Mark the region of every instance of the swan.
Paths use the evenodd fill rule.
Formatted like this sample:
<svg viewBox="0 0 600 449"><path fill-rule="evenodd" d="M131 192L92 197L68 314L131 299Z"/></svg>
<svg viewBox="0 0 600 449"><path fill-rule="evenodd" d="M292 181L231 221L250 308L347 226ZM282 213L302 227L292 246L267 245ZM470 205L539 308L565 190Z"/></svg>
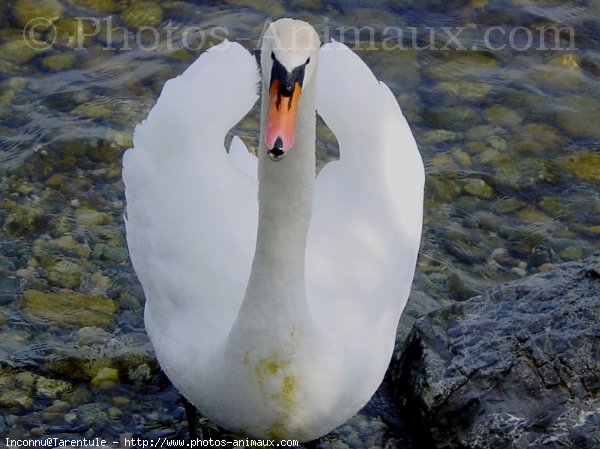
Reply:
<svg viewBox="0 0 600 449"><path fill-rule="evenodd" d="M123 176L126 187L126 233L131 259L146 296L145 325L161 367L178 390L211 421L231 431L255 438L314 440L342 424L367 403L383 379L393 351L397 324L410 292L421 235L424 176L423 163L412 134L393 94L347 46L333 41L322 46L316 31L306 22L282 18L270 24L261 41L260 72L254 57L239 44L225 41L203 53L181 76L168 81L146 120L136 127L133 147L123 155ZM258 157L250 153L238 137L234 137L227 153L224 143L227 132L254 106L260 88L262 105ZM315 174L315 110L339 139L340 157Z"/></svg>

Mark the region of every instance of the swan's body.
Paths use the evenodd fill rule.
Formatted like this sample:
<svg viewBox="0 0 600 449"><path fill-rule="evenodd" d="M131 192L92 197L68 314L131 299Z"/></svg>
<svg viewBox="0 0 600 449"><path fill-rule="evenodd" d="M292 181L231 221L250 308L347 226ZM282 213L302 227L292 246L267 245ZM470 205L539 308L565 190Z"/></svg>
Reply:
<svg viewBox="0 0 600 449"><path fill-rule="evenodd" d="M249 436L309 440L322 436L352 416L367 402L381 382L393 351L397 323L408 297L420 241L424 174L421 159L409 128L391 91L374 77L365 64L344 45L332 43L320 48L315 31L304 23L287 19L273 23L267 35L279 39L280 48L263 41L261 64L265 78L272 70L270 54L290 71L300 64L306 64L294 136L282 138L286 157L279 161L269 159L264 141L275 140L265 123L269 102L269 79L261 83L255 60L242 46L226 42L206 52L181 76L168 82L147 120L136 128L133 149L126 152L124 163L127 203L127 237L132 260L146 295L145 323L161 366L179 391L215 423ZM258 164L239 139L234 138L228 155L223 146L225 134L253 107L259 82L262 86L263 109ZM315 180L315 108L338 137L341 160L328 164ZM288 47L290 32L310 29L293 50Z"/></svg>

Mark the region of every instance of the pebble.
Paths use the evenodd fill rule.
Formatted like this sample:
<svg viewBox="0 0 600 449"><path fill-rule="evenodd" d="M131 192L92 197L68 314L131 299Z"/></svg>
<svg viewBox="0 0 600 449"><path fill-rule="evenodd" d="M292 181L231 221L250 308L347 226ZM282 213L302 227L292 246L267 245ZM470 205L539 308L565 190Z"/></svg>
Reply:
<svg viewBox="0 0 600 449"><path fill-rule="evenodd" d="M99 370L94 376L91 381L91 385L98 388L107 387L113 386L119 383L119 373L117 369L108 367L104 367Z"/></svg>
<svg viewBox="0 0 600 449"><path fill-rule="evenodd" d="M116 396L112 398L113 403L118 407L122 407L126 406L131 403L131 399L127 398L129 397L120 396Z"/></svg>
<svg viewBox="0 0 600 449"><path fill-rule="evenodd" d="M584 75L580 65L579 58L574 54L565 52L554 57L545 64L539 64L535 66L531 78L535 84L548 89L559 90L573 90L580 89L584 81Z"/></svg>
<svg viewBox="0 0 600 449"><path fill-rule="evenodd" d="M463 150L459 148L453 148L451 151L452 156L454 160L458 162L458 164L464 167L469 168L473 166L473 163L468 153Z"/></svg>
<svg viewBox="0 0 600 449"><path fill-rule="evenodd" d="M92 37L97 33L96 28L90 20L73 18L62 18L55 22L56 36L56 41L57 45L78 51L82 51L83 49L87 49L92 41ZM63 60L60 64L68 64L67 67L70 67L76 59L76 55L72 52L68 52L58 54L63 56Z"/></svg>
<svg viewBox="0 0 600 449"><path fill-rule="evenodd" d="M600 127L596 125L600 120L600 100L590 96L569 95L556 99L560 107L556 109L555 116L555 120L558 126L568 135L576 139L581 139L600 140Z"/></svg>
<svg viewBox="0 0 600 449"><path fill-rule="evenodd" d="M89 119L109 118L112 113L112 109L110 105L106 99L100 99L89 102L84 103L78 106L72 110L72 113Z"/></svg>
<svg viewBox="0 0 600 449"><path fill-rule="evenodd" d="M38 50L21 37L7 42L0 45L0 57L9 63L22 65L30 61L44 51Z"/></svg>
<svg viewBox="0 0 600 449"><path fill-rule="evenodd" d="M78 6L86 8L96 12L103 13L113 13L118 11L122 9L122 5L127 4L121 0L69 0L69 2Z"/></svg>
<svg viewBox="0 0 600 449"><path fill-rule="evenodd" d="M524 201L515 197L511 197L507 198L504 198L496 202L493 207L493 210L498 213L511 213L517 210L521 209L528 204Z"/></svg>
<svg viewBox="0 0 600 449"><path fill-rule="evenodd" d="M465 180L465 184L463 186L464 191L470 194L479 198L489 198L494 195L495 191L487 182L481 179L477 178L470 178Z"/></svg>
<svg viewBox="0 0 600 449"><path fill-rule="evenodd" d="M526 269L519 267L514 267L510 270L518 276L522 278L526 276L528 274Z"/></svg>
<svg viewBox="0 0 600 449"><path fill-rule="evenodd" d="M153 28L158 26L162 22L164 13L160 5L154 2L147 1L143 1L138 3L134 3L123 11L120 16L125 25L135 30L139 30L145 28Z"/></svg>
<svg viewBox="0 0 600 449"><path fill-rule="evenodd" d="M554 266L554 264L550 263L545 263L541 265L540 265L537 270L540 272L546 272L551 270Z"/></svg>
<svg viewBox="0 0 600 449"><path fill-rule="evenodd" d="M100 244L95 245L92 254L92 258L99 260L99 259L106 260L117 263L121 263L129 258L129 254L126 248L122 247L113 247L103 243L98 243Z"/></svg>
<svg viewBox="0 0 600 449"><path fill-rule="evenodd" d="M81 258L88 258L91 254L92 251L87 242L80 243L76 240L70 235L67 235L57 238L54 242L61 248L70 250L77 256Z"/></svg>
<svg viewBox="0 0 600 449"><path fill-rule="evenodd" d="M81 284L84 274L84 269L80 264L67 260L60 260L48 268L47 275L48 280L55 286L66 288L76 288Z"/></svg>
<svg viewBox="0 0 600 449"><path fill-rule="evenodd" d="M225 0L230 4L238 6L245 6L250 7L263 12L269 15L274 18L278 18L284 15L286 10L284 6L279 2L275 0Z"/></svg>
<svg viewBox="0 0 600 449"><path fill-rule="evenodd" d="M294 8L309 10L320 12L325 8L325 4L320 0L291 0L290 5Z"/></svg>
<svg viewBox="0 0 600 449"><path fill-rule="evenodd" d="M449 170L454 171L458 170L458 166L449 153L443 152L445 153L439 153L434 156L432 160L434 167L440 170Z"/></svg>
<svg viewBox="0 0 600 449"><path fill-rule="evenodd" d="M109 418L118 418L120 415L121 417L122 412L119 408L115 407L109 407L106 412Z"/></svg>
<svg viewBox="0 0 600 449"><path fill-rule="evenodd" d="M36 393L42 396L50 398L55 398L71 390L72 387L70 383L61 380L48 378L43 376L38 376L36 379L36 386L35 384Z"/></svg>
<svg viewBox="0 0 600 449"><path fill-rule="evenodd" d="M553 169L553 165L547 160L539 158L528 158L516 159L512 158L505 161L500 162L493 167L496 173L494 180L504 186L520 191L533 188L543 183L551 184L555 182L556 176Z"/></svg>
<svg viewBox="0 0 600 449"><path fill-rule="evenodd" d="M581 151L559 159L558 164L565 168L577 177L582 179L582 180L594 182L600 182L600 154L589 151Z"/></svg>
<svg viewBox="0 0 600 449"><path fill-rule="evenodd" d="M112 221L112 217L108 214L103 212L98 211L89 207L80 207L75 214L75 219L78 225L86 228L88 227L110 223Z"/></svg>
<svg viewBox="0 0 600 449"><path fill-rule="evenodd" d="M442 174L436 173L432 173L426 176L426 198L431 198L437 201L443 202L447 202L457 198L460 193L460 186L453 180L446 177Z"/></svg>
<svg viewBox="0 0 600 449"><path fill-rule="evenodd" d="M141 306L138 298L127 292L125 292L120 295L119 300L119 305L121 309L126 310L139 310Z"/></svg>
<svg viewBox="0 0 600 449"><path fill-rule="evenodd" d="M554 151L563 149L567 144L567 140L551 126L545 123L528 123L518 130L510 143L511 149L520 153L534 153L539 154L548 151Z"/></svg>
<svg viewBox="0 0 600 449"><path fill-rule="evenodd" d="M21 387L31 388L34 386L35 382L35 377L31 372L27 371L23 371L16 374L15 373L14 379L17 385Z"/></svg>
<svg viewBox="0 0 600 449"><path fill-rule="evenodd" d="M44 412L53 413L64 413L68 411L71 407L69 403L59 399L55 399L52 404L52 405L46 408Z"/></svg>
<svg viewBox="0 0 600 449"><path fill-rule="evenodd" d="M58 413L47 412L45 411L41 413L41 418L42 422L47 423L52 423L57 421L62 415Z"/></svg>
<svg viewBox="0 0 600 449"><path fill-rule="evenodd" d="M508 160L508 156L504 153L503 153L496 149L490 148L480 153L477 158L480 163L485 164L496 164L496 163Z"/></svg>
<svg viewBox="0 0 600 449"><path fill-rule="evenodd" d="M446 81L438 83L433 90L443 93L445 97L445 102L472 101L480 100L486 97L492 89L491 85L486 83L466 81L456 80L458 81Z"/></svg>
<svg viewBox="0 0 600 449"><path fill-rule="evenodd" d="M461 131L480 124L482 120L481 114L475 108L467 106L435 106L430 108L426 109L424 116L425 121L433 128L445 129L455 131Z"/></svg>
<svg viewBox="0 0 600 449"><path fill-rule="evenodd" d="M539 208L544 211L551 214L555 215L559 214L565 210L565 206L561 198L554 196L545 196L540 199L538 204Z"/></svg>
<svg viewBox="0 0 600 449"><path fill-rule="evenodd" d="M519 113L512 109L499 105L495 105L489 107L484 110L484 114L488 122L494 125L502 125L507 127L511 129L517 128L523 122L523 117Z"/></svg>
<svg viewBox="0 0 600 449"><path fill-rule="evenodd" d="M129 373L129 378L131 382L143 384L147 382L151 378L152 374L152 369L145 362L139 365Z"/></svg>
<svg viewBox="0 0 600 449"><path fill-rule="evenodd" d="M460 139L460 135L459 133L443 129L435 129L422 132L419 136L418 141L424 144L436 144L454 142Z"/></svg>
<svg viewBox="0 0 600 449"><path fill-rule="evenodd" d="M104 408L103 404L97 403L86 403L78 407L76 412L80 420L86 425L95 428L99 429L106 428L108 419Z"/></svg>
<svg viewBox="0 0 600 449"><path fill-rule="evenodd" d="M70 412L64 414L63 419L67 424L73 424L77 419L77 415L74 413Z"/></svg>
<svg viewBox="0 0 600 449"><path fill-rule="evenodd" d="M98 344L103 344L109 337L109 333L105 330L101 328L92 326L86 326L81 328L77 332L77 339L78 345L83 346L88 346Z"/></svg>
<svg viewBox="0 0 600 449"><path fill-rule="evenodd" d="M0 354L5 354L7 355L19 351L24 350L27 346L30 335L28 331L12 328L5 326L0 331Z"/></svg>
<svg viewBox="0 0 600 449"><path fill-rule="evenodd" d="M558 253L561 259L566 260L564 261L581 260L583 257L583 252L580 247L573 246L569 246Z"/></svg>
<svg viewBox="0 0 600 449"><path fill-rule="evenodd" d="M64 6L57 0L16 0L12 9L12 17L17 27L24 28L32 20L39 18L45 19L49 22L54 22L64 14ZM42 20L39 24L43 24Z"/></svg>
<svg viewBox="0 0 600 449"><path fill-rule="evenodd" d="M469 80L471 78L478 78L476 79L488 78L497 71L498 62L494 57L481 53L469 52L465 54L464 53L449 61L438 63L433 63L426 67L424 71L427 76L442 81L446 81L450 80L459 81Z"/></svg>
<svg viewBox="0 0 600 449"><path fill-rule="evenodd" d="M50 71L62 71L70 68L74 65L77 60L77 56L73 54L65 53L60 53L43 58L40 63L42 67Z"/></svg>
<svg viewBox="0 0 600 449"><path fill-rule="evenodd" d="M33 399L26 391L20 390L14 390L6 391L0 394L0 405L4 407L11 408L27 409L33 407Z"/></svg>
<svg viewBox="0 0 600 449"><path fill-rule="evenodd" d="M26 290L23 296L23 312L30 318L36 318L67 326L89 326L106 327L110 325L117 307L114 301L107 298L70 292L64 292L59 294L42 292L34 290Z"/></svg>
<svg viewBox="0 0 600 449"><path fill-rule="evenodd" d="M18 237L29 236L36 233L47 221L47 217L46 212L39 203L39 201L33 200L26 200L20 205L16 207L12 210L4 221L2 229L11 236Z"/></svg>
<svg viewBox="0 0 600 449"><path fill-rule="evenodd" d="M531 208L527 208L518 212L518 218L526 222L548 222L554 220L544 213L538 210Z"/></svg>
<svg viewBox="0 0 600 449"><path fill-rule="evenodd" d="M99 271L97 271L91 276L90 281L94 286L91 291L93 294L100 295L105 295L107 291L110 287L112 283L111 279L109 277L105 276Z"/></svg>
<svg viewBox="0 0 600 449"><path fill-rule="evenodd" d="M37 437L38 437L42 436L46 434L46 431L42 426L38 427L31 428L30 432L32 436Z"/></svg>
<svg viewBox="0 0 600 449"><path fill-rule="evenodd" d="M418 56L417 52L409 49L402 50L396 49L381 51L364 51L364 60L383 78L394 80L389 86L394 93L401 93L409 94L415 91L421 82L420 70ZM364 41L358 44L364 48L369 48L371 42ZM410 102L407 106L412 106L416 102ZM398 62L396 64L389 62ZM253 129L260 129L260 127Z"/></svg>

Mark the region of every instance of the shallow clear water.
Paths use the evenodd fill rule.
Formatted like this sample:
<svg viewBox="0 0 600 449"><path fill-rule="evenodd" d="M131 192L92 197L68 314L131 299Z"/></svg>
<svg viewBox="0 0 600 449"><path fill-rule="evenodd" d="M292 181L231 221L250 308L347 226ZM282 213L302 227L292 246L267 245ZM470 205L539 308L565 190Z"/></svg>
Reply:
<svg viewBox="0 0 600 449"><path fill-rule="evenodd" d="M17 438L51 436L156 437L184 435L183 412L174 390L159 372L143 330L143 295L128 260L123 237L123 187L120 177L120 157L130 143L134 125L144 119L166 80L182 72L204 49L226 37L253 49L269 17L288 15L309 20L323 36L341 40L356 50L396 95L417 139L428 172L422 248L412 297L400 329L399 345L414 318L449 301L464 300L495 284L548 269L555 263L584 258L600 247L600 1L576 1L390 1L366 2L276 1L146 2L137 10L136 2L117 0L72 0L33 2L44 6L35 12L26 0L15 0L0 6L0 371L0 434ZM384 390L364 412L326 439L325 447L404 445L406 437ZM235 128L251 148L257 146L256 116L251 116ZM335 140L321 126L317 153L323 161L335 156ZM26 27L39 14L54 21L48 29ZM219 435L207 424L207 435Z"/></svg>

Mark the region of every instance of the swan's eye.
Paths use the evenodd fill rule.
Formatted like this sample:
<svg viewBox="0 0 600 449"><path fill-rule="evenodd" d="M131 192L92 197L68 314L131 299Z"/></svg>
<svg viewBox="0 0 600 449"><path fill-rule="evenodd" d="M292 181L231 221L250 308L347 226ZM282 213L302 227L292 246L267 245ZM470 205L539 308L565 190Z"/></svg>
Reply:
<svg viewBox="0 0 600 449"><path fill-rule="evenodd" d="M276 59L274 52L272 50L271 55L271 59L274 60Z"/></svg>
<svg viewBox="0 0 600 449"><path fill-rule="evenodd" d="M306 66L310 61L310 57L308 57L305 63Z"/></svg>

